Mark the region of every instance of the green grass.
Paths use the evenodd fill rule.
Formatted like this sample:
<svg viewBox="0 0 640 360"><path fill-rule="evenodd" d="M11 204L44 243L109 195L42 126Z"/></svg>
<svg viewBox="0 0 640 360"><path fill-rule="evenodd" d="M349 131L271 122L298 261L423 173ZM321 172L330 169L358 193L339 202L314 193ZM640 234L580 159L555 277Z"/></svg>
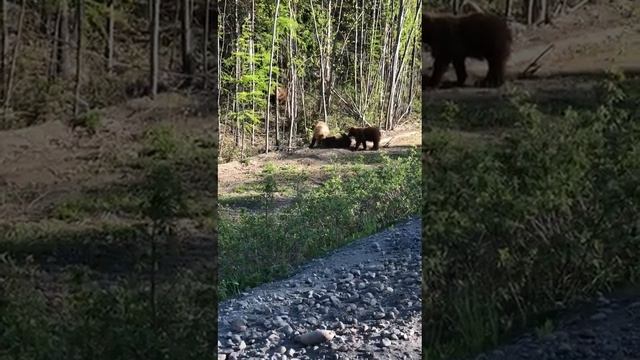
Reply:
<svg viewBox="0 0 640 360"><path fill-rule="evenodd" d="M51 276L30 265L16 265L5 255L0 263L4 281L0 283L0 358L20 360L45 359L104 359L159 358L202 359L214 352L216 330L214 326L216 320L215 303L215 291L212 286L193 279L189 273L177 274L173 283L164 283L159 285L158 315L155 324L151 321L149 308L146 304L149 296L147 286L136 279L137 274L106 287L101 283L92 279L91 272L81 267L69 267L58 274L61 284L51 284Z"/></svg>
<svg viewBox="0 0 640 360"><path fill-rule="evenodd" d="M613 78L599 86L599 100L589 108L567 108L560 117L524 99L513 99L511 105L516 111L511 128L498 136L468 141L457 128L435 126L428 136L424 169L423 315L427 340L426 357L432 360L471 355L492 348L522 329L534 327L540 335L552 331L553 324L547 315L557 310L559 304L570 305L579 298L628 284L640 284L640 265L637 260L640 249L640 227L637 216L640 210L640 112L637 106L639 81L623 81ZM453 112L452 123L463 113Z"/></svg>
<svg viewBox="0 0 640 360"><path fill-rule="evenodd" d="M359 237L370 234L395 222L418 213L420 195L420 168L419 155L414 149L410 154L394 159L383 156L379 167L368 167L363 164L346 166L336 164L328 170L329 178L321 186L310 188L301 187L296 193L290 206L279 210L274 209L274 194L278 189L278 171L264 171L262 181L262 208L254 212L245 212L232 217L221 211L219 234L220 263L219 268L220 283L219 288L221 299L235 294L243 290L285 275L298 265L309 259L346 244Z"/></svg>
<svg viewBox="0 0 640 360"><path fill-rule="evenodd" d="M0 229L0 330L0 359L129 359L133 358L156 359L162 358L199 359L210 357L215 351L217 330L214 325L217 319L215 277L212 268L173 266L171 260L176 231L174 220L187 213L192 193L187 193L171 159L157 159L145 172L145 179L134 194L127 188L90 195L62 204L54 213L63 215L64 220L46 219L38 223L3 224ZM69 220L76 216L80 219L93 212L109 210L112 206L136 215L134 221L111 224L106 222L70 224ZM191 204L191 210L211 220L213 210Z"/></svg>

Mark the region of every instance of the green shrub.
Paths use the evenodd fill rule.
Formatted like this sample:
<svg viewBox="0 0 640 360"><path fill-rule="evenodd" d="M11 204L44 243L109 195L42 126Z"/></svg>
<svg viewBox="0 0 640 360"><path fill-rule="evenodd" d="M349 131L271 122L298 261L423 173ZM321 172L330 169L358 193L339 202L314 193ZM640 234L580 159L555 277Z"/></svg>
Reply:
<svg viewBox="0 0 640 360"><path fill-rule="evenodd" d="M333 168L331 177L320 186L307 191L299 189L292 205L282 210L274 211L273 195L277 190L276 176L273 171L266 171L263 178L263 206L261 211L252 213L244 212L234 218L221 212L219 227L220 271L220 297L224 298L240 291L283 275L304 261L346 244L354 239L371 233L396 221L415 215L419 211L421 184L420 166L418 152L414 151L409 156L393 159L383 156L382 163L379 167L359 167L352 171L337 165Z"/></svg>
<svg viewBox="0 0 640 360"><path fill-rule="evenodd" d="M468 147L452 143L444 136L436 137L425 160L424 207L424 240L423 257L425 333L433 359L474 352L496 345L498 339L516 328L530 324L539 315L570 303L578 298L621 283L640 280L637 259L640 249L638 213L640 206L640 114L622 110L616 105L623 97L617 88L608 83L610 96L603 99L596 111L576 111L568 109L560 121L548 121L536 107L520 100L513 101L518 111L518 121L513 132L498 144ZM470 336L481 322L484 337ZM476 303L471 307L459 307L469 301ZM495 322L499 326L486 328L487 324Z"/></svg>
<svg viewBox="0 0 640 360"><path fill-rule="evenodd" d="M0 265L4 280L0 284L0 337L1 359L29 360L43 359L122 359L141 358L202 359L210 357L215 351L216 330L214 326L216 320L215 299L213 286L194 281L188 273L176 277L174 284L164 284L159 290L167 296L160 297L158 303L158 318L155 326L149 321L148 290L136 281L121 281L118 285L104 286L92 281L86 270L67 271L65 283L68 287L63 294L57 293L60 289L46 285L50 278L31 266L16 266L5 256Z"/></svg>

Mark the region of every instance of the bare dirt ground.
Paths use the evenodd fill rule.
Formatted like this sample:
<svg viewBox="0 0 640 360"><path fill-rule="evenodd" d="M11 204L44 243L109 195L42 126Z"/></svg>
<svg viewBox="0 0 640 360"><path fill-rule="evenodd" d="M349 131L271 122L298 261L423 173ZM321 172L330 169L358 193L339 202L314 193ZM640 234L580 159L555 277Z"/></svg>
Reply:
<svg viewBox="0 0 640 360"><path fill-rule="evenodd" d="M586 6L572 13L558 18L551 24L529 29L512 26L514 33L514 41L512 53L508 65L508 83L500 89L462 88L440 89L436 91L423 92L423 99L429 102L443 100L458 100L478 98L494 98L515 88L524 89L533 93L543 92L542 96L557 96L557 92L563 94L575 92L576 87L583 89L591 88L596 83L587 75L598 75L615 68L633 73L640 73L640 25L637 21L640 13L640 4L632 0L608 4ZM532 79L517 79L527 66L551 44L555 47L538 62L541 66ZM469 74L468 85L485 76L486 70L486 63L474 60L466 60ZM432 61L429 54L424 54L423 73L430 75ZM451 81L456 78L452 68L444 79Z"/></svg>
<svg viewBox="0 0 640 360"><path fill-rule="evenodd" d="M108 203L97 209L81 213L74 219L60 218L54 211L73 200L88 204L112 190L124 200L139 200L140 194L134 193L135 186L142 180L143 172L135 163L142 157L145 132L159 125L170 126L172 133L178 136L186 136L194 141L207 141L207 134L213 134L213 119L202 98L165 93L155 99L139 98L126 103L100 110L100 125L94 135L90 136L81 128L72 131L70 126L62 121L52 121L25 128L0 131L0 228L18 232L25 228L53 236L58 232L78 232L101 229L105 226L131 225L143 221L139 214L115 209ZM82 264L93 267L97 262L114 263L102 269L108 278L134 266L128 261L139 255L131 249L105 249L106 253L96 255L93 250L74 242L68 244L63 241L35 258L46 269L53 270L69 265ZM181 251L163 261L182 267L187 264L191 269L212 266L211 256L216 253L215 244L199 221L190 218L178 221ZM185 190L188 195L200 199L204 208L214 195L206 191L207 185L189 184ZM30 250L26 247L11 255L22 259ZM138 248L145 246L142 238L131 244ZM93 258L98 255L105 258L99 261Z"/></svg>
<svg viewBox="0 0 640 360"><path fill-rule="evenodd" d="M252 157L246 163L235 161L219 164L218 168L219 180L219 194L229 194L248 182L255 181L266 164L274 164L278 166L301 170L308 174L311 182L318 182L322 177L323 173L322 168L332 163L335 159L340 158L347 160L363 155L368 155L376 153L371 151L359 151L355 152L344 149L326 149L318 148L310 149L306 147L290 152L273 152ZM380 151L392 154L405 152L409 146L420 146L422 137L420 126L415 121L403 124L391 131L384 132L380 145Z"/></svg>
<svg viewBox="0 0 640 360"><path fill-rule="evenodd" d="M202 105L177 94L162 94L155 100L144 98L135 99L124 105L119 105L101 110L102 117L101 126L94 136L81 135L80 129L74 134L69 126L61 121L54 121L16 130L0 131L0 191L0 222L34 221L43 218L43 213L56 203L71 197L86 188L98 188L130 182L137 178L136 172L127 165L127 161L138 158L138 153L143 147L142 137L146 131L159 124L171 124L176 133L195 135L213 131L212 117L187 112Z"/></svg>

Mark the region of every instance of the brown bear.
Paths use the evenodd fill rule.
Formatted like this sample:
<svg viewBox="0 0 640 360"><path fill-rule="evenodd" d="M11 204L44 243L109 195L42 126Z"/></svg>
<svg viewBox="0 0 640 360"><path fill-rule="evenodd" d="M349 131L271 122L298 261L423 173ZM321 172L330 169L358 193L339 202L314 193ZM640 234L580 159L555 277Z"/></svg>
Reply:
<svg viewBox="0 0 640 360"><path fill-rule="evenodd" d="M277 104L281 106L285 104L287 99L288 93L287 89L284 87L277 87L274 92L270 96L270 100L272 105L275 106L277 101Z"/></svg>
<svg viewBox="0 0 640 360"><path fill-rule="evenodd" d="M317 143L319 144L324 138L328 137L330 133L329 129L327 125L324 121L320 121L316 123L316 124L313 131L312 140L310 146L310 148L314 148L312 147Z"/></svg>
<svg viewBox="0 0 640 360"><path fill-rule="evenodd" d="M456 85L463 87L467 77L465 58L474 58L480 60L486 60L488 64L488 71L484 80L480 81L476 85L491 87L499 87L504 83L506 64L509 57L512 40L512 34L505 20L495 15L476 13L457 17L451 16L433 16L422 13L422 43L430 48L434 63L432 75L425 82L427 88L439 87L442 77L452 62L455 69L457 80Z"/></svg>
<svg viewBox="0 0 640 360"><path fill-rule="evenodd" d="M330 136L326 137L320 141L320 145L326 148L344 148L346 149L351 147L351 139L348 135L344 133L337 137L335 136Z"/></svg>
<svg viewBox="0 0 640 360"><path fill-rule="evenodd" d="M354 150L358 150L361 143L365 151L366 149L366 141L370 141L373 142L373 150L378 150L379 144L381 137L381 133L378 127L366 127L362 128L352 127L349 129L348 136L350 137L354 137L356 141Z"/></svg>

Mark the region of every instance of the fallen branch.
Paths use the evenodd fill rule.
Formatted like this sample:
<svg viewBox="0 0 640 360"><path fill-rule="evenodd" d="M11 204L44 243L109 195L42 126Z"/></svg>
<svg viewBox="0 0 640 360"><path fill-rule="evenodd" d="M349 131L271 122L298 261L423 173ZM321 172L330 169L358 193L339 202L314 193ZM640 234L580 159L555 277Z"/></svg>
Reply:
<svg viewBox="0 0 640 360"><path fill-rule="evenodd" d="M483 9L477 4L471 0L465 0L460 7L461 10L464 10L465 5L469 5L472 9L479 13L485 13L484 9Z"/></svg>
<svg viewBox="0 0 640 360"><path fill-rule="evenodd" d="M390 143L391 143L391 141L396 137L392 137L381 147L386 148L388 148Z"/></svg>
<svg viewBox="0 0 640 360"><path fill-rule="evenodd" d="M569 13L573 12L577 10L585 5L590 1L588 0L582 0L582 1L570 8L568 10Z"/></svg>
<svg viewBox="0 0 640 360"><path fill-rule="evenodd" d="M540 69L539 60L552 50L555 46L554 44L550 44L543 52L534 59L532 63L530 63L520 75L520 78L526 78L531 76Z"/></svg>

